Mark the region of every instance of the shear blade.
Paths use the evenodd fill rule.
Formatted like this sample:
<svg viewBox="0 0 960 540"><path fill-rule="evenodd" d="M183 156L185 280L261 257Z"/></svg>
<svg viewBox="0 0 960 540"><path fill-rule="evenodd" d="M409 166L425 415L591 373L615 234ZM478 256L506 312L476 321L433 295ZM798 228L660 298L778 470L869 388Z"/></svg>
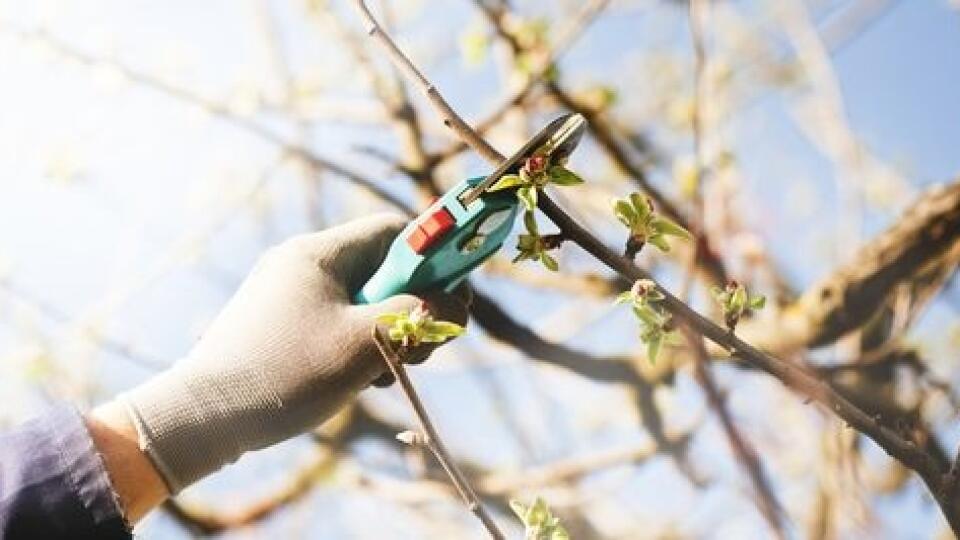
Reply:
<svg viewBox="0 0 960 540"><path fill-rule="evenodd" d="M525 161L543 147L543 154L553 160L562 160L567 158L577 146L586 128L586 120L581 114L571 113L557 118L545 127L502 164L482 182L466 193L460 198L462 203L467 206L491 187L505 174L518 171Z"/></svg>

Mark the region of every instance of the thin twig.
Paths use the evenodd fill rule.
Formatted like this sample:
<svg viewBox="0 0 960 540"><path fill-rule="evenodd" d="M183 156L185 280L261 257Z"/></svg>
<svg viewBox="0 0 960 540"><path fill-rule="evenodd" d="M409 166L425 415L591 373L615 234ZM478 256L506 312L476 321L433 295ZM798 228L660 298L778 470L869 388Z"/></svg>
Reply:
<svg viewBox="0 0 960 540"><path fill-rule="evenodd" d="M478 498L475 491L450 455L433 425L425 408L389 340L377 326L373 328L373 338L388 367L400 385L407 399L414 410L427 446L437 459L462 497L469 510L474 513L494 539L502 540L504 536Z"/></svg>
<svg viewBox="0 0 960 540"><path fill-rule="evenodd" d="M492 146L475 132L450 106L436 88L419 70L416 66L399 48L392 39L381 27L368 8L363 0L356 0L355 5L366 27L366 32L383 46L387 51L396 67L410 79L417 83L433 106L441 112L444 124L462 138L485 159L501 161L505 158Z"/></svg>

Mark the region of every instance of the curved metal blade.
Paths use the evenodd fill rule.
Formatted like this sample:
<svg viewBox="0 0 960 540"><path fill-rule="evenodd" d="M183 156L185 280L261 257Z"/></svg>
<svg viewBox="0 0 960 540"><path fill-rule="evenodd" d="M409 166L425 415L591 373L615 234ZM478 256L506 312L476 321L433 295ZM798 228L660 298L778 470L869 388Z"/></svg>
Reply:
<svg viewBox="0 0 960 540"><path fill-rule="evenodd" d="M527 158L532 156L539 151L553 160L562 160L567 158L576 148L585 131L586 125L586 120L581 114L571 113L558 118L547 125L479 184L459 197L464 206L468 205L481 195L498 180L507 173L519 170Z"/></svg>

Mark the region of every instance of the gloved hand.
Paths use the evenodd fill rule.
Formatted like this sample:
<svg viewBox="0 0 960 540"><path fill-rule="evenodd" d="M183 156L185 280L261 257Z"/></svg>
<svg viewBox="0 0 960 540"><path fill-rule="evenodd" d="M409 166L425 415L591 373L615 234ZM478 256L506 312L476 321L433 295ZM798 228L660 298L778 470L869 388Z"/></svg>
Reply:
<svg viewBox="0 0 960 540"><path fill-rule="evenodd" d="M350 300L381 263L391 242L404 224L404 220L389 214L360 219L319 233L297 236L269 250L186 358L161 374L121 396L136 427L140 446L149 456L173 494L237 458L246 451L260 449L316 427L361 390L384 373L386 366L370 337L377 316L384 313L409 311L423 300L436 318L465 324L469 292L464 288L453 295L437 292L420 296L399 295L377 304L353 306Z"/></svg>

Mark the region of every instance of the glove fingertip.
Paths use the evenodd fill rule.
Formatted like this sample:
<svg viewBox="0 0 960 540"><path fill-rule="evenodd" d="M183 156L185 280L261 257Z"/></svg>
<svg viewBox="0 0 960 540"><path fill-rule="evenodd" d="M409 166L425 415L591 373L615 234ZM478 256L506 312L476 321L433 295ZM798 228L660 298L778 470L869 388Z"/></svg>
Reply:
<svg viewBox="0 0 960 540"><path fill-rule="evenodd" d="M458 294L439 291L431 291L422 294L420 297L425 304L429 312L437 319L456 323L464 326L467 322L469 313L468 304L469 299L462 292Z"/></svg>

